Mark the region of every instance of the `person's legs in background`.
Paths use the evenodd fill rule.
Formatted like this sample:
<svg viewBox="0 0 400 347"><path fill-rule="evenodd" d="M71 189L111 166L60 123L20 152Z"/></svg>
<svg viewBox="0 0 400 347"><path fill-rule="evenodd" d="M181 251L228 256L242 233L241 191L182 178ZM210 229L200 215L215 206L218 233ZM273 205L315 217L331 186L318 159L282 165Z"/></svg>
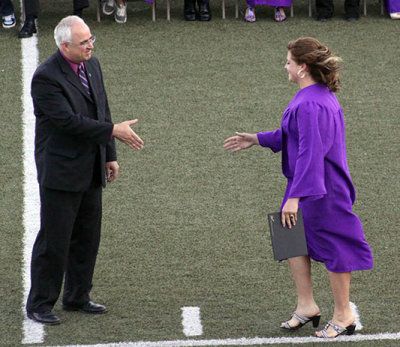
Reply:
<svg viewBox="0 0 400 347"><path fill-rule="evenodd" d="M103 13L107 15L112 15L114 12L114 18L116 22L121 24L127 22L127 4L125 0L108 0L104 2L103 7Z"/></svg>
<svg viewBox="0 0 400 347"><path fill-rule="evenodd" d="M211 20L211 13L209 4L209 0L197 0L199 9L199 20L202 21L207 21Z"/></svg>
<svg viewBox="0 0 400 347"><path fill-rule="evenodd" d="M82 17L83 13L83 9L89 7L89 1L87 0L74 0L73 3L73 14L77 16Z"/></svg>
<svg viewBox="0 0 400 347"><path fill-rule="evenodd" d="M25 38L32 37L33 34L37 32L35 23L35 19L38 17L39 9L39 0L23 0L23 4L25 11L25 21L18 35L19 38Z"/></svg>
<svg viewBox="0 0 400 347"><path fill-rule="evenodd" d="M359 19L359 0L345 0L345 5L344 3L345 11L345 15L347 20L350 21L355 21Z"/></svg>
<svg viewBox="0 0 400 347"><path fill-rule="evenodd" d="M332 17L334 9L334 7L333 0L316 0L316 4L317 18L318 21L324 22L328 20Z"/></svg>
<svg viewBox="0 0 400 347"><path fill-rule="evenodd" d="M247 8L245 13L244 20L247 22L252 23L256 21L255 8L255 0L247 0Z"/></svg>
<svg viewBox="0 0 400 347"><path fill-rule="evenodd" d="M14 27L16 25L16 21L14 13L14 8L12 3L11 0L3 0L1 1L0 2L0 13L2 17L2 24L3 28L7 28L6 29Z"/></svg>

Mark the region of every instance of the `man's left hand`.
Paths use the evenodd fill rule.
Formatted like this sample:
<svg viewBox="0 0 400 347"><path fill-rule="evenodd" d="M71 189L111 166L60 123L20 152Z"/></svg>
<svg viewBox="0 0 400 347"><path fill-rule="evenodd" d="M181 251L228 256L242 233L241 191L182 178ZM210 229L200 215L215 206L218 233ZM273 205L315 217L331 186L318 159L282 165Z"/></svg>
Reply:
<svg viewBox="0 0 400 347"><path fill-rule="evenodd" d="M106 176L107 182L111 182L115 180L118 176L119 172L119 166L117 162L117 161L106 162Z"/></svg>

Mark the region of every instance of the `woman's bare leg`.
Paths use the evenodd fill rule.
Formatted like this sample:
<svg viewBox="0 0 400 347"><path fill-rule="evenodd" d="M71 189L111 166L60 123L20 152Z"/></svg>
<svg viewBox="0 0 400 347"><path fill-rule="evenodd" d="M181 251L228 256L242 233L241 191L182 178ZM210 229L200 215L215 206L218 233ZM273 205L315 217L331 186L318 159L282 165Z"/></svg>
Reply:
<svg viewBox="0 0 400 347"><path fill-rule="evenodd" d="M312 317L320 313L319 308L314 299L312 291L311 272L311 264L309 256L302 256L300 257L291 258L288 260L292 275L296 288L298 298L296 310L295 311L298 315L306 317ZM292 317L288 322L292 328L296 327L300 322L296 318ZM285 325L282 323L282 327Z"/></svg>
<svg viewBox="0 0 400 347"><path fill-rule="evenodd" d="M351 272L347 272L339 273L329 272L329 277L334 298L334 312L332 320L333 323L340 326L345 328L349 326L354 323L355 318L351 310L349 297L350 295L350 290ZM335 337L337 334L335 330L331 327L327 328L327 337ZM317 331L316 335L321 337L321 333Z"/></svg>

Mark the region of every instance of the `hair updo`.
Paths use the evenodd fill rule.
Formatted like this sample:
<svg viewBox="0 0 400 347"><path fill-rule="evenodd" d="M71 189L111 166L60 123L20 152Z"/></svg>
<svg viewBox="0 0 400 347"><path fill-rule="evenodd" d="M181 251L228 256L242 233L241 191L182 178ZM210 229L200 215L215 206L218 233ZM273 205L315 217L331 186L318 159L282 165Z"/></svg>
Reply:
<svg viewBox="0 0 400 347"><path fill-rule="evenodd" d="M322 83L328 87L330 91L335 92L339 91L340 87L339 72L339 67L338 63L342 59L335 55L329 48L318 41L317 39L309 37L305 37L292 41L290 41L287 47L291 54L293 60L299 65L306 64L311 77L318 83Z"/></svg>

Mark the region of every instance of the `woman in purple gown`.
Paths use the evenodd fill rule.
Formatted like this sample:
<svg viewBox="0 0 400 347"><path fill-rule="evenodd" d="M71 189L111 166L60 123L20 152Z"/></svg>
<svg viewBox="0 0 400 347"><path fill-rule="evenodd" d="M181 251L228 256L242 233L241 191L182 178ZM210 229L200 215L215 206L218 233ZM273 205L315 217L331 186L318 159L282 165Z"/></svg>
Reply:
<svg viewBox="0 0 400 347"><path fill-rule="evenodd" d="M385 0L385 3L386 9L392 19L400 19L400 1L398 0Z"/></svg>
<svg viewBox="0 0 400 347"><path fill-rule="evenodd" d="M275 8L274 20L278 22L285 21L286 17L283 7L291 7L293 0L247 0L247 8L245 13L244 20L251 23L256 21L255 10L255 5L263 5L274 6Z"/></svg>
<svg viewBox="0 0 400 347"><path fill-rule="evenodd" d="M288 259L298 296L296 311L289 321L282 323L281 328L295 330L311 321L316 328L320 319L320 310L313 297L311 282L311 259L324 263L327 268L334 299L334 310L333 317L323 330L316 333L317 337L332 338L342 334L353 334L355 327L355 318L350 308L349 296L351 275L352 271L372 269L373 265L371 250L365 239L360 219L352 212L352 206L355 200L355 192L347 165L343 112L334 93L340 88L338 58L329 49L314 38L301 38L289 43L286 67L290 81L298 84L300 89L284 112L280 128L271 132L261 132L257 134L239 133L225 140L225 148L234 152L258 145L269 148L275 152L282 151L282 171L288 182L281 209L282 225L290 228L296 222L298 208L302 209L309 255Z"/></svg>

